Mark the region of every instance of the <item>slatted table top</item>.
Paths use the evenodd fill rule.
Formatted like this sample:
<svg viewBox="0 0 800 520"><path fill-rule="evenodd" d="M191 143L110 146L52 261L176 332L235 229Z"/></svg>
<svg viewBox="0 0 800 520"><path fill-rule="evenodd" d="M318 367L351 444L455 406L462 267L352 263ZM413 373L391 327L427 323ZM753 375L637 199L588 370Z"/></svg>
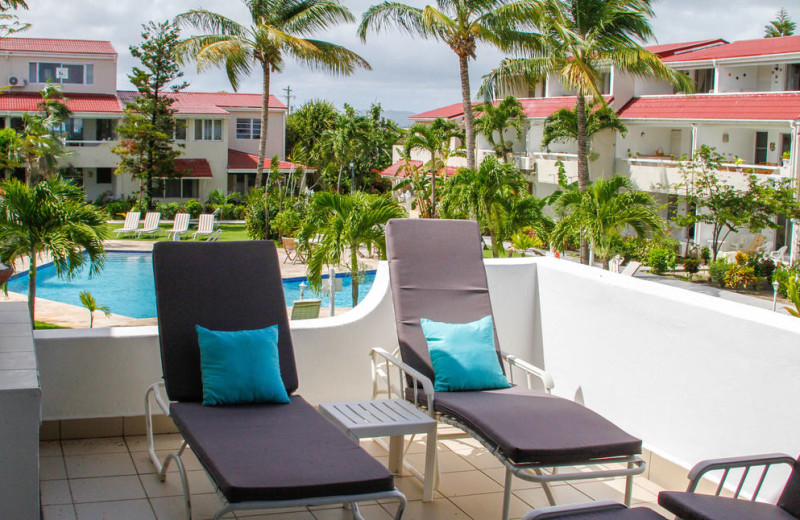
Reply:
<svg viewBox="0 0 800 520"><path fill-rule="evenodd" d="M326 403L318 405L321 413L344 431L358 438L424 433L436 429L436 421L424 412L414 407L414 405L402 399L389 399L384 400Z"/></svg>

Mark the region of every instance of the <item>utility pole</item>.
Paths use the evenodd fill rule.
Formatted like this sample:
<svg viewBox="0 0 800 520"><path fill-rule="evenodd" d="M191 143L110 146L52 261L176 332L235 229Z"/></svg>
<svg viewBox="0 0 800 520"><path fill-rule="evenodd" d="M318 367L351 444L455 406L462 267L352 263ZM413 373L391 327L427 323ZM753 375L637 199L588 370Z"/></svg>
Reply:
<svg viewBox="0 0 800 520"><path fill-rule="evenodd" d="M283 89L286 93L287 111L287 113L291 113L291 98L296 97L291 94L292 90L290 86L288 84L287 87Z"/></svg>

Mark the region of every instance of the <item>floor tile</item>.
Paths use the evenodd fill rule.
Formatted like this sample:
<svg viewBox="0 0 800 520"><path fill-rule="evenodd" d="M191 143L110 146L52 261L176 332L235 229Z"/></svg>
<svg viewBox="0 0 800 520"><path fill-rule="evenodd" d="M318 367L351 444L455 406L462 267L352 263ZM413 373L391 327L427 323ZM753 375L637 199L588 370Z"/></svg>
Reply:
<svg viewBox="0 0 800 520"><path fill-rule="evenodd" d="M469 516L448 499L442 498L428 502L414 501L409 503L402 520L470 520ZM395 511L390 504L384 504L384 507L391 512ZM477 520L485 520L483 519L474 519Z"/></svg>
<svg viewBox="0 0 800 520"><path fill-rule="evenodd" d="M64 458L59 456L60 457L40 457L39 462L39 476L40 480L44 480L63 479L67 478L67 475L64 462Z"/></svg>
<svg viewBox="0 0 800 520"><path fill-rule="evenodd" d="M340 506L334 508L324 509L312 510L313 518L317 520L352 520L352 512ZM359 507L359 511L366 520L391 520L395 517L378 504L365 504Z"/></svg>
<svg viewBox="0 0 800 520"><path fill-rule="evenodd" d="M449 498L459 496L492 493L502 491L502 486L478 470L463 472L442 474L439 484L439 491L445 496Z"/></svg>
<svg viewBox="0 0 800 520"><path fill-rule="evenodd" d="M72 496L71 494L68 480L49 480L40 482L41 501L42 505L55 505L72 504Z"/></svg>
<svg viewBox="0 0 800 520"><path fill-rule="evenodd" d="M112 501L147 498L138 476L131 475L127 476L97 477L70 479L70 485L75 503Z"/></svg>
<svg viewBox="0 0 800 520"><path fill-rule="evenodd" d="M147 500L129 500L76 504L77 520L156 520L153 510L150 504Z"/></svg>
<svg viewBox="0 0 800 520"><path fill-rule="evenodd" d="M44 441L39 443L39 453L40 457L55 456L62 456L63 454L60 441Z"/></svg>
<svg viewBox="0 0 800 520"><path fill-rule="evenodd" d="M127 446L125 440L121 437L115 437L111 438L86 439L76 440L65 440L61 442L63 453L65 456L74 455L85 455L89 454L93 455L111 453L127 453Z"/></svg>
<svg viewBox="0 0 800 520"><path fill-rule="evenodd" d="M591 498L573 487L569 485L551 486L554 498L557 505L563 505L590 502ZM532 489L516 490L512 493L517 496L527 504L533 508L538 508L547 507L551 505L548 500L543 489L539 487Z"/></svg>
<svg viewBox="0 0 800 520"><path fill-rule="evenodd" d="M486 494L474 495L455 497L451 497L450 500L470 517L477 520L481 519L500 518L502 512L503 492ZM510 506L510 519L516 519L520 518L531 509L528 505L517 497L512 494Z"/></svg>
<svg viewBox="0 0 800 520"><path fill-rule="evenodd" d="M158 520L173 520L185 518L185 510L183 497L165 497L161 498L154 498L150 500ZM192 495L191 499L192 505L192 520L209 520L222 507L222 503L216 494L204 494ZM227 515L226 520L233 517Z"/></svg>
<svg viewBox="0 0 800 520"><path fill-rule="evenodd" d="M75 510L73 504L64 505L42 506L43 520L76 520Z"/></svg>
<svg viewBox="0 0 800 520"><path fill-rule="evenodd" d="M121 453L108 453L93 455L83 455L65 456L64 458L69 478L80 478L127 475L136 475L136 469L129 454L127 452Z"/></svg>
<svg viewBox="0 0 800 520"><path fill-rule="evenodd" d="M156 497L179 496L183 496L183 489L180 477L178 473L168 473L166 482L161 482L156 474L150 474L140 475L140 479L148 497L152 498ZM195 471L187 471L187 478L191 494L199 494L212 493L216 492L215 486L211 482L205 471L199 470Z"/></svg>
<svg viewBox="0 0 800 520"><path fill-rule="evenodd" d="M142 474L156 473L156 469L147 451L137 451L130 454L132 460L137 473ZM188 471L201 470L203 469L196 457L191 451L186 450L181 458L185 468ZM163 465L166 455L174 452L169 450L156 451L156 453ZM172 461L167 469L167 473L178 472L177 465Z"/></svg>
<svg viewBox="0 0 800 520"><path fill-rule="evenodd" d="M440 450L437 454L440 473L446 473L475 470L476 468L469 463L463 458L457 454L449 450ZM425 452L417 453L407 455L406 460L419 471L424 474L425 462Z"/></svg>
<svg viewBox="0 0 800 520"><path fill-rule="evenodd" d="M179 434L163 434L154 436L154 443L156 451L163 450L175 450L179 449L183 441L183 437ZM139 436L130 436L124 438L128 448L131 452L140 451L148 451L147 440L146 436L143 435Z"/></svg>

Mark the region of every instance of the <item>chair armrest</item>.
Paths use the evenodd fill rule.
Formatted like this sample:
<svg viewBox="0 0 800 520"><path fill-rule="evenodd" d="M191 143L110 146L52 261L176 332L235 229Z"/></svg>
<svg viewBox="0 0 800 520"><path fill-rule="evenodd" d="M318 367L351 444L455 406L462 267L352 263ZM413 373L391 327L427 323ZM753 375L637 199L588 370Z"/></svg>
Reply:
<svg viewBox="0 0 800 520"><path fill-rule="evenodd" d="M687 477L690 481L686 491L694 492L702 478L711 471L722 470L723 474L715 494L719 495L723 488L730 469L743 469L744 471L733 497L737 498L748 476L749 470L754 467L764 467L761 476L752 496L752 501L756 498L760 490L768 470L772 465L787 464L793 467L795 463L795 459L789 455L778 453L766 454L705 460L698 463L692 468Z"/></svg>
<svg viewBox="0 0 800 520"><path fill-rule="evenodd" d="M538 378L541 382L546 392L549 393L555 385L551 375L546 371L528 362L508 353L503 351L502 355L504 359L510 367L509 374L512 385L513 383L513 369L517 368L525 373L526 381L528 388L531 388L531 376Z"/></svg>
<svg viewBox="0 0 800 520"><path fill-rule="evenodd" d="M372 360L373 372L373 399L377 393L378 377L384 377L389 387L388 392L390 395L392 390L391 384L390 367L394 366L401 372L400 383L400 387L394 390L403 398L406 398L403 394L404 374L408 376L413 380L414 384L415 406L417 403L417 384L421 385L426 397L428 410L431 416L435 415L433 403L434 403L434 388L433 383L430 379L385 350L381 348L377 347L370 350L370 356ZM381 363L386 367L385 373L381 373ZM383 363L379 362L379 358L383 359Z"/></svg>

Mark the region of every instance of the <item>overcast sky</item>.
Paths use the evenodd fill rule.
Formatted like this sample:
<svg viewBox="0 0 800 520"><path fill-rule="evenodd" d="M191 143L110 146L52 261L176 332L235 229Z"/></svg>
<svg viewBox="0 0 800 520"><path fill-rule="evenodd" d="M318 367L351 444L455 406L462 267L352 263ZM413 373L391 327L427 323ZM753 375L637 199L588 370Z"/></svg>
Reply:
<svg viewBox="0 0 800 520"><path fill-rule="evenodd" d="M360 71L349 77L335 77L308 71L293 63L288 63L283 72L272 77L272 92L286 102L284 88L291 86L294 106L309 99L326 98L340 106L345 102L362 109L377 101L386 109L419 112L461 101L461 95L457 57L446 45L433 41L423 41L393 30L369 35L365 45L356 37L356 24L338 27L318 37L347 47L363 56L372 66L372 71ZM27 0L30 10L18 12L21 20L32 23L32 28L20 36L77 39L111 40L118 53L118 89L131 89L127 75L136 62L130 55L129 46L140 42L141 24L150 20L163 21L189 9L204 8L217 12L243 23L249 22L243 2L233 0ZM729 41L763 37L763 28L783 5L794 21L800 22L800 8L794 0L654 0L656 15L651 24L659 44L721 37ZM232 91L223 71L212 69L198 74L192 64L185 73L193 91ZM502 53L483 46L478 51L478 59L469 63L473 93L478 88L480 77L502 60ZM375 0L345 0L344 2L358 18ZM255 75L241 84L239 92L260 92L261 77ZM406 0L409 4L423 6L431 0Z"/></svg>

